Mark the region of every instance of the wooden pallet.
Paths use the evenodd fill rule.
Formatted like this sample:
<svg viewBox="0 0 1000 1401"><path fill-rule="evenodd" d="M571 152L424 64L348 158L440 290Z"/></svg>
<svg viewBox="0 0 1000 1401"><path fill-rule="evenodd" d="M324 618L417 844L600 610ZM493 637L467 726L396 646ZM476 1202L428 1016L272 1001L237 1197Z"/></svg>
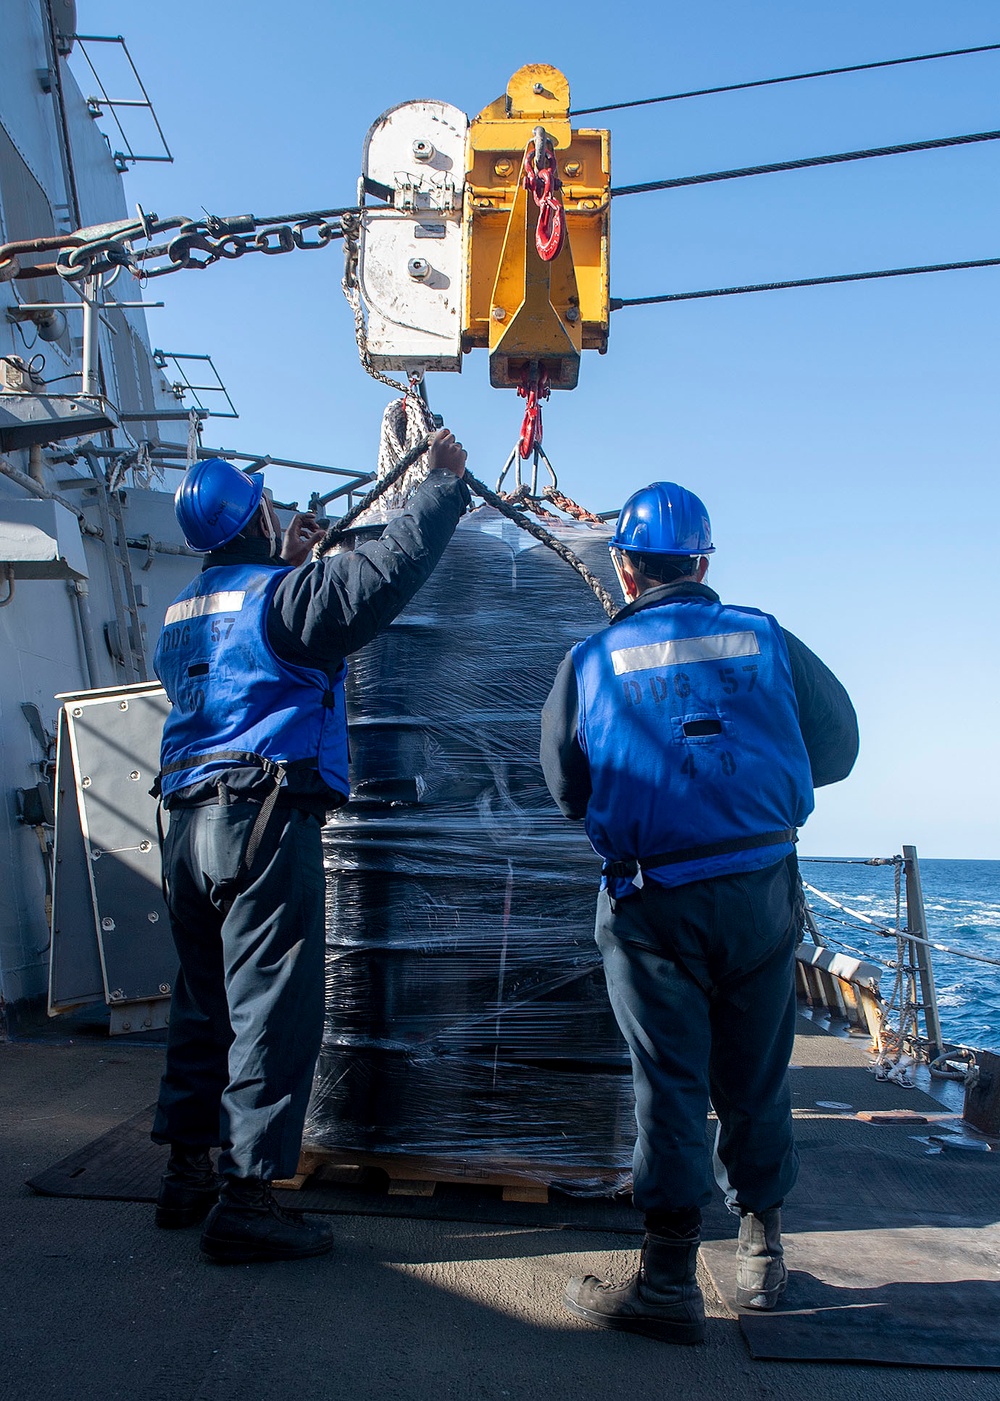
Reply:
<svg viewBox="0 0 1000 1401"><path fill-rule="evenodd" d="M504 1202L548 1203L550 1186L587 1177L600 1177L612 1188L618 1183L620 1174L614 1170L570 1168L562 1166L514 1162L501 1169L486 1167L473 1161L455 1161L421 1156L377 1154L306 1145L301 1152L296 1176L273 1184L277 1188L299 1191L312 1176L343 1185L356 1185L368 1168L377 1168L389 1177L388 1195L431 1197L439 1183L500 1187Z"/></svg>

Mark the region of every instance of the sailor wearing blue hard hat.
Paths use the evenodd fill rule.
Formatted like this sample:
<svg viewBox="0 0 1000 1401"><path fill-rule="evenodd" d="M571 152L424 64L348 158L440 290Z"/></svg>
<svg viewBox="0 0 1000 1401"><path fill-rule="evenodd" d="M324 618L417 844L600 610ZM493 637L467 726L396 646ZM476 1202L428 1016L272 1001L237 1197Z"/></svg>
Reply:
<svg viewBox="0 0 1000 1401"><path fill-rule="evenodd" d="M704 1136L709 1102L719 1117L714 1170L739 1221L737 1300L742 1306L771 1309L785 1286L779 1210L798 1173L786 1076L796 1023L793 955L800 931L794 836L813 808L813 788L845 779L857 757L858 739L855 713L844 687L812 652L763 611L725 604L704 581L714 548L708 512L696 494L673 482L657 482L632 495L619 515L609 547L626 603L609 626L576 645L563 662L543 711L541 759L548 787L565 816L581 820L604 863L596 927L611 1001L632 1058L637 1124L633 1201L645 1213L646 1235L637 1275L620 1287L589 1276L570 1280L564 1298L571 1311L598 1326L635 1331L670 1342L698 1342L704 1335L704 1306L695 1276L702 1208L711 1200L713 1182Z"/></svg>
<svg viewBox="0 0 1000 1401"><path fill-rule="evenodd" d="M240 533L255 516L265 490L262 473L248 474L228 461L215 457L198 461L188 468L175 495L175 512L187 543L194 549L206 552L221 547Z"/></svg>
<svg viewBox="0 0 1000 1401"><path fill-rule="evenodd" d="M296 516L284 534L262 478L215 457L190 467L175 497L175 511L189 545L208 554L201 573L168 608L153 664L172 704L164 729L158 785L171 817L162 852L167 905L181 966L172 996L167 1058L153 1130L154 1140L172 1147L157 1206L157 1224L175 1228L205 1222L201 1249L220 1262L285 1259L324 1253L333 1243L329 1225L281 1210L271 1195L270 1182L294 1175L324 1016L324 870L320 834L325 812L345 802L349 791L345 692L346 659L392 621L433 571L469 501L462 446L444 429L431 440L428 477L379 539L314 560L311 547L323 534L312 516ZM222 1147L217 1178L208 1149Z"/></svg>

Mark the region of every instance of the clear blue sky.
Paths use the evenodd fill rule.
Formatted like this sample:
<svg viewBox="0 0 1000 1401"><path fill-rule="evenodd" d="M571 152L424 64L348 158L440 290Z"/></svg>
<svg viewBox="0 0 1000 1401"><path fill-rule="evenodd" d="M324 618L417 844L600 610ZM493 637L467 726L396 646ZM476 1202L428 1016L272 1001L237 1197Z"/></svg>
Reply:
<svg viewBox="0 0 1000 1401"><path fill-rule="evenodd" d="M848 782L821 793L802 845L807 854L886 854L911 841L927 856L1000 858L997 611L999 269L619 311L613 318L610 354L586 357L578 390L550 401L545 444L569 492L595 509L611 509L647 480L672 477L695 489L710 506L718 548L709 578L728 600L767 608L818 652L848 684L862 720L862 757ZM81 31L125 35L162 120L177 163L140 166L125 178L128 197L160 213L279 213L352 201L365 129L385 108L412 97L440 97L476 114L524 62L548 61L564 69L576 106L1000 40L1000 7L985 0L722 1L558 5L359 4L174 1L169 14L125 0L78 0ZM1000 143L620 199L613 209L613 292L621 296L1000 255ZM337 249L244 260L150 284L169 306L148 315L154 345L213 354L242 415L238 423L213 423L210 440L236 449L371 468L385 395L358 367ZM1000 53L610 114L615 181L621 183L997 128ZM432 398L465 442L478 475L493 478L515 439L520 415L514 394L490 390L482 352L467 358L463 375L432 378ZM313 484L274 477L277 492L305 498Z"/></svg>

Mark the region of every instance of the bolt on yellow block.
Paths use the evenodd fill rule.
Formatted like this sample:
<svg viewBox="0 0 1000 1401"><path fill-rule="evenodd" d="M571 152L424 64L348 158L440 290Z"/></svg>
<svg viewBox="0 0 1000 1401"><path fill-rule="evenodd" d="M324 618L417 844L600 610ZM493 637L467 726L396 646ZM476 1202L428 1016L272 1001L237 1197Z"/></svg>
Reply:
<svg viewBox="0 0 1000 1401"><path fill-rule="evenodd" d="M522 67L509 81L506 94L485 108L471 124L467 148L465 200L465 286L462 341L465 351L480 346L490 350L490 380L495 387L519 387L526 371L546 373L552 389L576 386L582 349L607 350L609 314L610 133L605 130L572 130L569 118L570 95L567 78L551 65L535 64ZM541 258L534 243L539 212L522 179L525 151L540 126L553 143L566 219L566 238L561 251L550 263Z"/></svg>

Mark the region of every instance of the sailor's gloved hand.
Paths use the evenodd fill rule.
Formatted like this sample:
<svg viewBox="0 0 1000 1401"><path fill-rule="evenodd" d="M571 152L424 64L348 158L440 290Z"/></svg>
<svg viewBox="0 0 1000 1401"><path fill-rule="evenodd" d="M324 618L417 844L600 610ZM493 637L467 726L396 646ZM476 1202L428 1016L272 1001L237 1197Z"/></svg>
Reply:
<svg viewBox="0 0 1000 1401"><path fill-rule="evenodd" d="M294 515L283 536L280 558L285 563L296 567L305 562L314 546L322 539L325 533L324 528L317 525L316 516L310 512Z"/></svg>
<svg viewBox="0 0 1000 1401"><path fill-rule="evenodd" d="M428 462L430 470L441 468L460 478L464 475L467 453L451 432L445 428L440 428L432 437L428 455Z"/></svg>

